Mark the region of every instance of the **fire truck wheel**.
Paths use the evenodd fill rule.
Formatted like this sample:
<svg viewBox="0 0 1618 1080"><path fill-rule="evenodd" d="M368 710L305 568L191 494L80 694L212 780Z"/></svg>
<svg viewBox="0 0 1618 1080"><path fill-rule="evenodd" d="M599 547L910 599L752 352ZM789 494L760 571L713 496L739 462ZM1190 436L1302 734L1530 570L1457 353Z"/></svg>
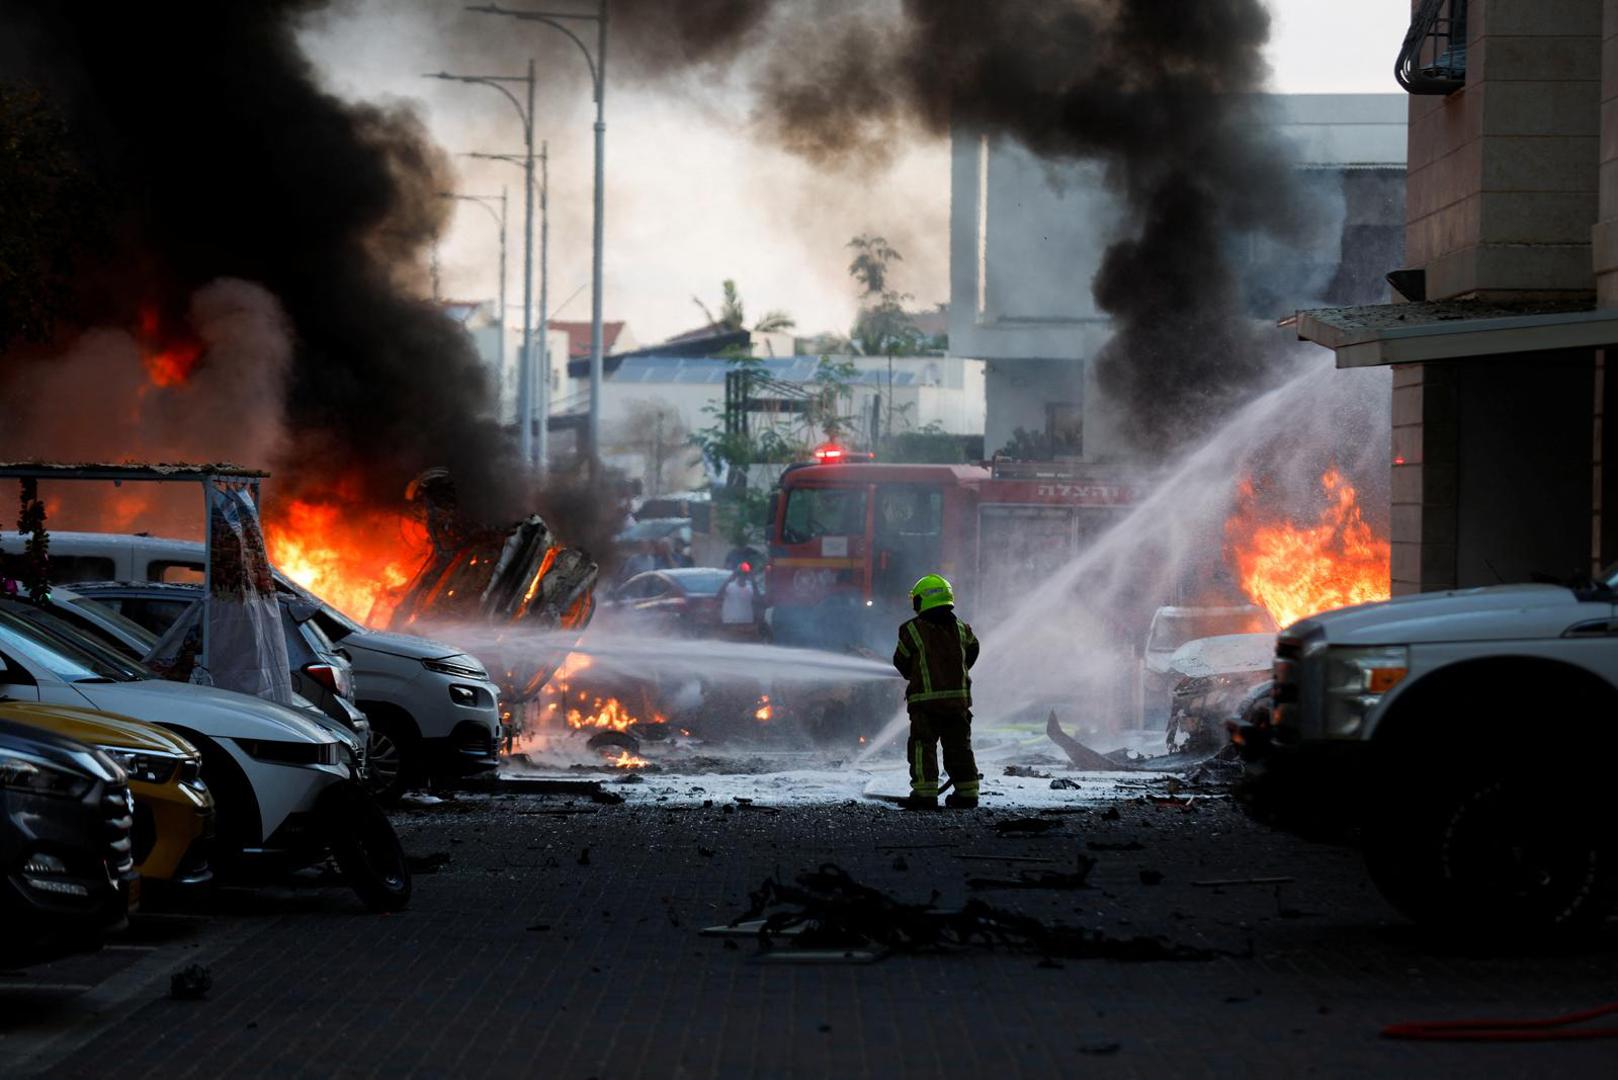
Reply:
<svg viewBox="0 0 1618 1080"><path fill-rule="evenodd" d="M333 785L322 797L322 810L326 825L327 840L333 855L347 882L369 909L378 912L401 911L408 905L412 890L412 880L404 853L390 822L377 801L361 787L350 783Z"/></svg>
<svg viewBox="0 0 1618 1080"><path fill-rule="evenodd" d="M373 712L368 715L372 725L369 758L369 773L366 786L376 798L386 805L396 804L419 773L420 739L408 720L381 712Z"/></svg>
<svg viewBox="0 0 1618 1080"><path fill-rule="evenodd" d="M1365 853L1370 876L1388 901L1415 922L1450 935L1484 942L1582 935L1595 929L1612 908L1618 879L1618 845L1601 827L1602 817L1591 793L1599 786L1565 768L1558 773L1523 762L1486 765L1471 763L1452 772L1435 762L1422 776L1407 775L1402 787L1381 789L1408 793L1380 809L1366 828Z"/></svg>

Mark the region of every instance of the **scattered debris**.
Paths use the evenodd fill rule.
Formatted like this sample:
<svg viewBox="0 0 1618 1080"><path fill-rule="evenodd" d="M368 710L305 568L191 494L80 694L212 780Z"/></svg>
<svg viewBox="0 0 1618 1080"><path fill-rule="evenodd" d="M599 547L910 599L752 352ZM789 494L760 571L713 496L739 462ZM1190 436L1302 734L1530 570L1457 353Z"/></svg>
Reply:
<svg viewBox="0 0 1618 1080"><path fill-rule="evenodd" d="M1117 763L1083 745L1064 732L1057 718L1056 712L1052 710L1048 716L1046 733L1049 738L1063 749L1072 764L1081 770L1094 771L1117 771L1120 767Z"/></svg>
<svg viewBox="0 0 1618 1080"><path fill-rule="evenodd" d="M1057 871L1020 871L1013 878L971 878L967 880L968 887L975 890L1000 889L1042 889L1065 890L1088 888L1088 878L1097 861L1080 853L1077 857L1075 871L1070 873Z"/></svg>
<svg viewBox="0 0 1618 1080"><path fill-rule="evenodd" d="M1043 773L1032 767L1017 765L1007 765L1004 770L1004 776L1043 779L1049 779L1051 774Z"/></svg>
<svg viewBox="0 0 1618 1080"><path fill-rule="evenodd" d="M608 728L594 733L586 741L587 749L598 750L609 747L619 747L637 754L641 747L641 740L633 733Z"/></svg>
<svg viewBox="0 0 1618 1080"><path fill-rule="evenodd" d="M469 781L466 786L501 793L528 794L557 794L588 798L597 803L612 805L624 802L622 795L604 790L600 780L579 780L551 778L500 777L487 782Z"/></svg>
<svg viewBox="0 0 1618 1080"><path fill-rule="evenodd" d="M954 857L958 859L971 861L1021 862L1026 863L1055 863L1055 859L1043 857L1004 855L961 854Z"/></svg>
<svg viewBox="0 0 1618 1080"><path fill-rule="evenodd" d="M858 882L836 865L825 864L815 871L800 875L792 886L769 878L751 896L750 908L731 927L752 926L762 946L769 950L774 938L796 929L795 948L764 954L778 962L868 962L887 952L917 952L979 947L1021 949L1054 958L1100 958L1140 961L1167 960L1207 960L1219 955L1216 951L1150 937L1115 938L1101 931L1044 922L973 899L954 912L934 909L937 893L925 904L906 903Z"/></svg>
<svg viewBox="0 0 1618 1080"><path fill-rule="evenodd" d="M1113 821L1120 820L1121 814L1116 806L1111 806L1102 815L1103 819Z"/></svg>
<svg viewBox="0 0 1618 1080"><path fill-rule="evenodd" d="M1078 1053L1089 1055L1110 1055L1118 1052L1121 1048L1121 1044L1116 1042L1104 1042L1100 1043L1081 1044L1077 1048Z"/></svg>
<svg viewBox="0 0 1618 1080"><path fill-rule="evenodd" d="M1018 818L1003 819L995 823L995 827L1001 834L1041 834L1060 827L1061 822L1043 818L1022 817Z"/></svg>
<svg viewBox="0 0 1618 1080"><path fill-rule="evenodd" d="M1273 876L1271 877L1258 877L1223 879L1209 879L1192 881L1191 885L1195 887L1219 888L1230 886L1248 885L1269 886L1291 884L1295 882L1295 878L1290 876Z"/></svg>
<svg viewBox="0 0 1618 1080"><path fill-rule="evenodd" d="M172 973L170 983L170 997L175 1000L203 1000L211 990L213 983L210 968L205 965L193 963L176 972Z"/></svg>
<svg viewBox="0 0 1618 1080"><path fill-rule="evenodd" d="M1051 790L1080 790L1082 785L1070 778L1064 777L1052 779L1049 786Z"/></svg>
<svg viewBox="0 0 1618 1080"><path fill-rule="evenodd" d="M631 773L613 781L614 784L626 785L641 784L645 782L643 776L638 773Z"/></svg>

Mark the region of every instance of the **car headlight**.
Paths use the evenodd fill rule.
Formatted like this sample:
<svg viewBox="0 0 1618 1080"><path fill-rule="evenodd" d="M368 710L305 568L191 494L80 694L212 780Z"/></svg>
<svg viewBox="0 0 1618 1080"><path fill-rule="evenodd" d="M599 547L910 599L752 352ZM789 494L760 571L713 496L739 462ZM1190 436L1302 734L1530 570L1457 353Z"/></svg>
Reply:
<svg viewBox="0 0 1618 1080"><path fill-rule="evenodd" d="M323 743L268 740L245 740L237 740L243 750L255 759L263 762L286 765L334 765L340 762L340 745L337 741Z"/></svg>
<svg viewBox="0 0 1618 1080"><path fill-rule="evenodd" d="M1408 674L1408 648L1401 646L1377 646L1373 647L1343 647L1330 649L1327 659L1326 684L1326 735L1350 738L1358 734L1366 714Z"/></svg>
<svg viewBox="0 0 1618 1080"><path fill-rule="evenodd" d="M16 751L0 748L0 789L8 789L29 794L79 798L86 794L94 783L92 779Z"/></svg>
<svg viewBox="0 0 1618 1080"><path fill-rule="evenodd" d="M442 674L465 678L486 679L488 674L485 669L472 663L469 658L459 657L444 659L423 659L422 664L427 670Z"/></svg>
<svg viewBox="0 0 1618 1080"><path fill-rule="evenodd" d="M173 755L137 751L111 746L103 746L99 748L124 770L130 780L156 785L166 784L174 777L181 764L181 759Z"/></svg>

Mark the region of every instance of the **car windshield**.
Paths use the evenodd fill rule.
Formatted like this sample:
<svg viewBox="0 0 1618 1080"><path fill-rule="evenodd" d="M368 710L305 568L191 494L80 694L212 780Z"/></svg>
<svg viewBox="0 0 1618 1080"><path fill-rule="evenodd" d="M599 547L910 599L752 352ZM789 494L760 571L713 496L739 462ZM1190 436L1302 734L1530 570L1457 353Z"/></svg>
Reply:
<svg viewBox="0 0 1618 1080"><path fill-rule="evenodd" d="M62 619L46 611L22 604L7 604L0 608L0 641L9 649L22 653L67 682L105 681L121 682L134 681L147 677L145 672L124 658L80 634Z"/></svg>
<svg viewBox="0 0 1618 1080"><path fill-rule="evenodd" d="M730 574L724 570L705 568L689 568L681 570L664 571L666 575L677 583L688 595L699 596L712 596L717 594L726 581L730 579Z"/></svg>
<svg viewBox="0 0 1618 1080"><path fill-rule="evenodd" d="M66 618L73 620L80 630L121 651L127 648L140 650L144 656L158 640L157 635L122 614L112 607L88 597L77 596L68 602L68 608L59 607L55 609ZM111 627L124 640L115 646L110 639L114 636L102 627Z"/></svg>
<svg viewBox="0 0 1618 1080"><path fill-rule="evenodd" d="M790 491L785 511L781 539L787 544L797 544L825 536L856 536L865 533L866 490L861 488L800 488Z"/></svg>
<svg viewBox="0 0 1618 1080"><path fill-rule="evenodd" d="M1249 633L1273 633L1276 628L1265 612L1257 609L1217 609L1198 611L1193 609L1173 614L1163 613L1154 619L1148 648L1156 652L1171 652L1187 642L1214 636Z"/></svg>

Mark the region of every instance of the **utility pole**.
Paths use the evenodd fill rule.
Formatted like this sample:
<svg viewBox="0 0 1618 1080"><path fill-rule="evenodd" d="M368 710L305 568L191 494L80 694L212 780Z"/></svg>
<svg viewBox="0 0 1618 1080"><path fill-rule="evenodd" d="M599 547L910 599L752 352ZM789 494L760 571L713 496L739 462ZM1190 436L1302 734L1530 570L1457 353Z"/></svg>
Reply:
<svg viewBox="0 0 1618 1080"><path fill-rule="evenodd" d="M551 377L552 365L549 349L548 325L549 319L548 296L548 142L542 142L539 158L541 165L540 204L540 276L539 315L540 325L537 406L538 426L536 448L536 467L541 478L547 473L549 460L549 428Z"/></svg>
<svg viewBox="0 0 1618 1080"><path fill-rule="evenodd" d="M590 70L596 108L594 131L594 213L592 279L592 328L588 425L589 454L593 469L599 461L601 385L603 374L603 328L604 166L604 109L607 29L607 0L598 0L595 15L572 12L515 10L492 4L468 6L466 10L543 23L563 33L580 49ZM566 21L597 23L597 40L594 54Z"/></svg>
<svg viewBox="0 0 1618 1080"><path fill-rule="evenodd" d="M499 228L499 265L497 310L496 314L497 340L495 375L497 416L505 394L505 375L507 312L507 190L503 186L500 195L494 196L448 192L440 193L439 198L469 202L480 206L493 217ZM498 216L492 207L497 201L499 206Z"/></svg>
<svg viewBox="0 0 1618 1080"><path fill-rule="evenodd" d="M533 352L532 348L533 282L534 154L534 62L530 58L525 76L478 75L474 76L432 72L423 77L491 86L506 96L518 113L523 127L525 151L521 159L524 169L524 203L525 207L523 301L523 322L518 368L517 417L519 432L519 453L524 465L533 464ZM505 83L523 83L526 87L526 106L506 88ZM497 157L509 160L507 155L470 155L477 157Z"/></svg>

